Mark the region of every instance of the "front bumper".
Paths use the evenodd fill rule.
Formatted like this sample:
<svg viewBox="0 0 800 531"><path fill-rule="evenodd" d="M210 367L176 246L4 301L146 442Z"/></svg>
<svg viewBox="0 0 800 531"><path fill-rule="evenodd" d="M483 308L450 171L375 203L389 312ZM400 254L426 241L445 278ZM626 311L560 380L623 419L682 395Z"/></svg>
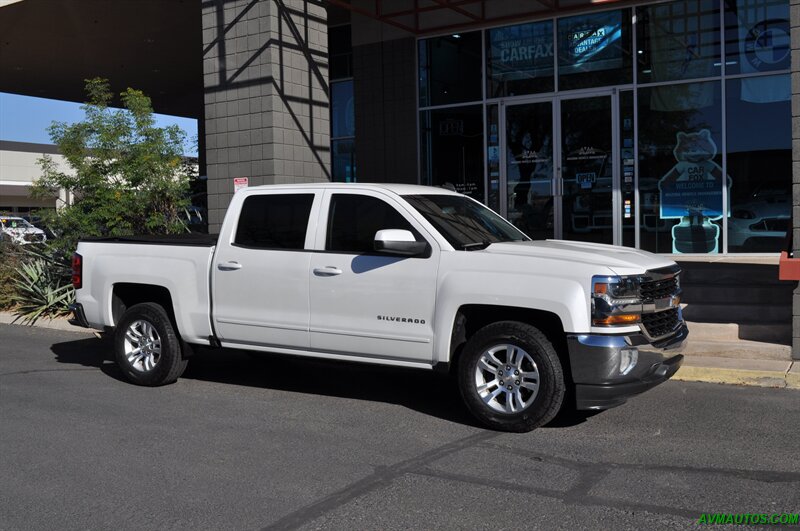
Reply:
<svg viewBox="0 0 800 531"><path fill-rule="evenodd" d="M666 381L676 373L684 360L681 354L669 355L668 351L678 349L688 335L688 328L683 324L675 333L666 338L652 344L640 333L625 335L569 335L567 338L572 376L575 386L577 409L601 410L624 404L628 398L644 392ZM638 352L638 361L627 374L621 374L620 369L623 358L622 351L636 348Z"/></svg>

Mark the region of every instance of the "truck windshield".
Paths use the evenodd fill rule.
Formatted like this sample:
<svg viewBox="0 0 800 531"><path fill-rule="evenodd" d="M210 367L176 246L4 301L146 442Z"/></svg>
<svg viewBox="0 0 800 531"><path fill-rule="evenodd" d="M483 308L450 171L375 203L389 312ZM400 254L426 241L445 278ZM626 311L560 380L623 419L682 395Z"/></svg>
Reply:
<svg viewBox="0 0 800 531"><path fill-rule="evenodd" d="M466 197L453 195L433 195L408 195L403 198L441 233L444 238L456 249L467 250L483 249L493 243L513 241L529 241L529 238L501 217L481 204Z"/></svg>

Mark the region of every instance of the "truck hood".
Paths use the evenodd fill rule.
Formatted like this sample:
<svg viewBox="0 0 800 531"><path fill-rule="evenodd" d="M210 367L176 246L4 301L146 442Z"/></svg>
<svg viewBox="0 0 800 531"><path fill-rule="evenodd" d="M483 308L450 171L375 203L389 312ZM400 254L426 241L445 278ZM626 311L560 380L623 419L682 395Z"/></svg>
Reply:
<svg viewBox="0 0 800 531"><path fill-rule="evenodd" d="M494 243L481 252L487 253L513 255L572 262L578 262L594 266L607 266L617 275L640 274L645 271L673 265L674 261L668 258L644 251L625 247L602 244L560 240L541 240L539 241Z"/></svg>

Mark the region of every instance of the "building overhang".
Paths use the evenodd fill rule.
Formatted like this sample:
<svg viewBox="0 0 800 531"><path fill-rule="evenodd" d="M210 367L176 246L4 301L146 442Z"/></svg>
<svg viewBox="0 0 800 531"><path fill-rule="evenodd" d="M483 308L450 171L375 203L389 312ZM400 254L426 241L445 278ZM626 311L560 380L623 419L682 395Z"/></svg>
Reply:
<svg viewBox="0 0 800 531"><path fill-rule="evenodd" d="M454 31L462 31L497 24L528 20L534 17L542 17L599 7L609 4L626 3L619 0L326 0L329 4L387 25L407 33L418 36Z"/></svg>
<svg viewBox="0 0 800 531"><path fill-rule="evenodd" d="M200 4L194 0L18 0L14 2L2 0L0 4L0 91L31 96L78 102L85 102L84 79L99 77L109 78L113 92L118 93L130 87L141 90L151 98L156 112L194 118L201 118L203 106L202 79L202 33Z"/></svg>

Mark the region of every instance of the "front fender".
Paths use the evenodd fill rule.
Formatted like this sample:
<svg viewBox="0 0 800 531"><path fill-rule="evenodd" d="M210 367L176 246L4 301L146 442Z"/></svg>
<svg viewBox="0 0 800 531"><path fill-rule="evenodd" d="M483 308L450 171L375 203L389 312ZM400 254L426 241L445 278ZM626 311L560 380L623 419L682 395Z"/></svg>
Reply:
<svg viewBox="0 0 800 531"><path fill-rule="evenodd" d="M557 316L561 321L565 332L580 333L588 332L590 320L588 296L583 285L577 279L520 272L512 273L506 272L488 273L484 271L456 271L441 276L437 297L436 317L437 329L442 331L435 336L434 363L449 361L453 325L459 308L465 305L487 305L528 309L549 312Z"/></svg>

